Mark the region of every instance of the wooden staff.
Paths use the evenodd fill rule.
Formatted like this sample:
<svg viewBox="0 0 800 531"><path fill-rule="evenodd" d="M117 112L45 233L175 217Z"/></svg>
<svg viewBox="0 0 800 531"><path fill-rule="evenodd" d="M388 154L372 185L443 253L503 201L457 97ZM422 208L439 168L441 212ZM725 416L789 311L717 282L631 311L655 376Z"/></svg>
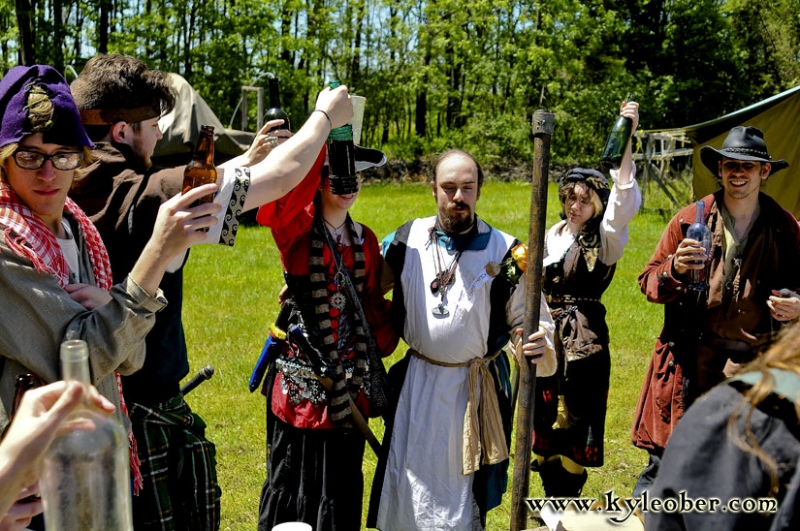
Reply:
<svg viewBox="0 0 800 531"><path fill-rule="evenodd" d="M528 265L526 273L526 303L522 342L539 329L539 318L544 240L546 217L548 174L550 159L550 143L554 128L554 116L552 112L540 109L533 114L534 153L528 246ZM527 528L527 508L525 501L529 492L529 467L531 459L532 435L534 413L536 373L536 366L523 362L519 366L520 384L518 395L518 407L512 493L511 531L520 531Z"/></svg>

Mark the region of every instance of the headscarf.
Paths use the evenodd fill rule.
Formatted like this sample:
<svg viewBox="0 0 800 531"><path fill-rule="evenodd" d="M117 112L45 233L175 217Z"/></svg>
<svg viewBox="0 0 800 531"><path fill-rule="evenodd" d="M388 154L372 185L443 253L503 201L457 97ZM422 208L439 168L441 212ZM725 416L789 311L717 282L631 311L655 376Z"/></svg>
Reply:
<svg viewBox="0 0 800 531"><path fill-rule="evenodd" d="M19 142L26 136L37 133L43 133L45 143L91 148L95 147L84 130L77 107L72 97L69 86L58 71L47 65L15 66L0 81L0 105L3 115L0 125L0 147ZM32 90L40 90L44 90L53 106L52 118L46 122L40 123L30 119L29 106L29 96Z"/></svg>

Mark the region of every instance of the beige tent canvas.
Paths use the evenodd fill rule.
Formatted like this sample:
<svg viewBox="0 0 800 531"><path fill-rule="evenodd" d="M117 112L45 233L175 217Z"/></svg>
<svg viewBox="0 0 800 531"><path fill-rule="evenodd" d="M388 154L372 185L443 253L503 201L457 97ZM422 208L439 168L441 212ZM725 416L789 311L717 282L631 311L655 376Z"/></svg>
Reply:
<svg viewBox="0 0 800 531"><path fill-rule="evenodd" d="M164 136L156 145L154 157L161 158L168 157L172 159L181 158L188 159L198 138L201 125L212 125L215 131L215 151L218 159L225 160L241 154L245 151L255 137L254 133L230 129L226 129L219 119L203 99L182 76L170 72L169 77L178 94L175 108L159 120L159 125Z"/></svg>
<svg viewBox="0 0 800 531"><path fill-rule="evenodd" d="M695 197L700 198L719 189L720 186L716 178L701 162L699 153L702 146L709 145L719 149L730 129L738 125L753 126L762 130L770 155L774 159L786 159L789 163L789 167L769 177L762 190L775 199L785 208L793 213L796 217L800 217L800 143L796 129L800 121L800 85L777 95L745 108L713 120L684 128L687 135L693 142L693 184Z"/></svg>

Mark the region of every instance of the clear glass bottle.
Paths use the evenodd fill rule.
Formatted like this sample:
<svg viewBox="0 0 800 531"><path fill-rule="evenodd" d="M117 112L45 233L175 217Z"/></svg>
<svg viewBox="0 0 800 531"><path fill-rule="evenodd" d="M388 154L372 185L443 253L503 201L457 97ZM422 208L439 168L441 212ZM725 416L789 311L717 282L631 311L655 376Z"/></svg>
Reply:
<svg viewBox="0 0 800 531"><path fill-rule="evenodd" d="M327 144L330 175L330 181L331 193L335 195L348 195L358 192L358 179L355 167L355 151L352 124L348 124L332 129L329 135ZM340 81L333 81L329 83L332 89L341 85Z"/></svg>
<svg viewBox="0 0 800 531"><path fill-rule="evenodd" d="M704 211L704 201L696 201L696 217L695 221L687 230L686 238L697 240L704 249L705 255L702 261L705 264L709 256L711 240L711 231L705 222ZM689 269L687 274L689 279L688 288L695 291L705 291L707 286L706 281L706 267L699 269Z"/></svg>
<svg viewBox="0 0 800 531"><path fill-rule="evenodd" d="M49 531L132 531L131 488L128 441L124 428L115 416L99 411L87 401L73 412L68 421L75 424L74 428L56 438L45 456L43 472L40 483L44 508L45 528ZM82 340L70 340L61 344L61 362L64 381L76 380L87 387L90 383L87 343Z"/></svg>

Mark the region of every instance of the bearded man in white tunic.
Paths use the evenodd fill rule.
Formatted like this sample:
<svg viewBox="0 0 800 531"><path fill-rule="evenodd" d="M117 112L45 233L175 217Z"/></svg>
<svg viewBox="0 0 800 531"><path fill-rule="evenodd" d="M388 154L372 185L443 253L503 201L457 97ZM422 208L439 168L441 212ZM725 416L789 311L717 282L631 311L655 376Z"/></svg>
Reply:
<svg viewBox="0 0 800 531"><path fill-rule="evenodd" d="M438 205L438 216L409 221L384 240L384 255L394 275L393 313L399 332L410 348L405 358L390 370L389 385L397 400L395 411L388 413L384 449L374 481L368 525L384 531L451 530L483 530L488 510L499 505L506 487L511 428L510 363L502 347L511 339L517 343L516 358L539 364L538 375L552 375L556 368L553 341L554 325L546 301L541 297L539 330L521 342L525 303L523 263L517 263L519 240L493 228L476 216L475 209L483 181L483 170L472 155L458 149L441 154L434 168L432 191Z"/></svg>

